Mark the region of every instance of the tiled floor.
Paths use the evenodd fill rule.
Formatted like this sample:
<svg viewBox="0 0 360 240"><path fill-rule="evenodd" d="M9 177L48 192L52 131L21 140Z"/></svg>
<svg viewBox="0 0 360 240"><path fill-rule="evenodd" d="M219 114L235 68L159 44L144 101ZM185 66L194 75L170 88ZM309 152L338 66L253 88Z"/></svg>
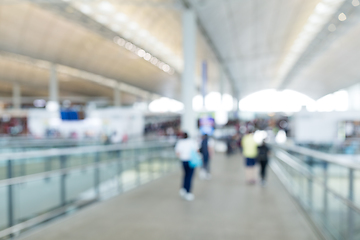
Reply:
<svg viewBox="0 0 360 240"><path fill-rule="evenodd" d="M116 240L120 239L131 240L237 240L313 240L318 239L306 222L304 217L281 184L270 170L267 188L263 188L258 185L249 186L244 183L244 171L242 159L238 156L227 158L222 155L217 155L212 162L213 179L209 181L200 181L197 177L194 183L195 202L186 202L178 197L178 188L181 174L175 174L155 181L119 196L85 209L71 216L49 225L38 229L22 239L31 240Z"/></svg>

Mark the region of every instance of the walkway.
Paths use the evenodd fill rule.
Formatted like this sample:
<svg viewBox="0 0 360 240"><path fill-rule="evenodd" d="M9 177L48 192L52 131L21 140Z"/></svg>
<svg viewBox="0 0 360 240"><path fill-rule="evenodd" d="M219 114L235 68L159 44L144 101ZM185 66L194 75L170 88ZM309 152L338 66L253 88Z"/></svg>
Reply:
<svg viewBox="0 0 360 240"><path fill-rule="evenodd" d="M69 217L64 218L45 227L41 227L22 239L31 240L117 240L121 239L128 240L237 240L313 240L318 239L309 226L301 212L273 173L270 172L268 187L264 188L244 184L243 175L243 166L239 156L234 156L228 159L222 155L218 155L213 162L213 179L209 181L201 181L197 179L194 185L195 201L187 202L179 198L178 189L180 174L178 173L162 178L131 191L85 209Z"/></svg>

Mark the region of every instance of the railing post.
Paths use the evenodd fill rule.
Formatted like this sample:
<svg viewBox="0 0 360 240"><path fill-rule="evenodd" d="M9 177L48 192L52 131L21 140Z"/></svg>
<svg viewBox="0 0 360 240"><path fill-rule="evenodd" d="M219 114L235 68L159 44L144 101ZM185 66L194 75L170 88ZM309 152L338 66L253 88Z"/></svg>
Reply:
<svg viewBox="0 0 360 240"><path fill-rule="evenodd" d="M348 211L348 234L348 238L346 238L350 240L354 239L354 215L353 211L349 206ZM352 203L354 200L354 169L349 169L349 187L348 192L349 190L348 198Z"/></svg>
<svg viewBox="0 0 360 240"><path fill-rule="evenodd" d="M136 151L134 149L134 157L135 167L137 174L137 186L140 186L141 184L140 166L140 159L139 152L140 152L141 155L141 151Z"/></svg>
<svg viewBox="0 0 360 240"><path fill-rule="evenodd" d="M100 166L99 167L100 159L100 153L96 151L95 156L94 174L94 183L95 195L98 200L100 197Z"/></svg>
<svg viewBox="0 0 360 240"><path fill-rule="evenodd" d="M14 225L14 214L13 195L13 185L11 182L8 186L8 226L11 227ZM12 160L8 160L7 163L7 177L10 181L11 178L13 178L13 171Z"/></svg>
<svg viewBox="0 0 360 240"><path fill-rule="evenodd" d="M122 165L121 154L121 150L118 150L117 163L117 176L116 181L117 179L118 192L122 192L123 191L122 174Z"/></svg>
<svg viewBox="0 0 360 240"><path fill-rule="evenodd" d="M310 168L309 169L309 170L311 174L309 178L308 179L308 200L309 210L311 213L312 209L313 192L313 175L312 177L313 169L313 159L310 157L308 157L308 164Z"/></svg>
<svg viewBox="0 0 360 240"><path fill-rule="evenodd" d="M326 226L328 226L328 189L327 191L328 185L328 163L326 162L324 162L324 187L323 204L324 210L323 214L325 225Z"/></svg>
<svg viewBox="0 0 360 240"><path fill-rule="evenodd" d="M61 206L65 206L66 204L66 174L67 173L63 172L61 173L60 186L60 200ZM60 166L63 171L65 171L65 170L67 166L67 161L66 163L67 157L65 155L61 155L60 158Z"/></svg>

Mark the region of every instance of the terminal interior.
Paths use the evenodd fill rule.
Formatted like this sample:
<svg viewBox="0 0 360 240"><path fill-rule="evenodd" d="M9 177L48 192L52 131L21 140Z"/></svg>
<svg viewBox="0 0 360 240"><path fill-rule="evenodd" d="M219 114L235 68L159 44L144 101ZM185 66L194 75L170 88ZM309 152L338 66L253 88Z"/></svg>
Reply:
<svg viewBox="0 0 360 240"><path fill-rule="evenodd" d="M51 240L133 239L180 240L226 239L265 240L353 240L360 239L360 80L360 0L52 0L0 0L0 239ZM203 167L195 167L192 188L195 199L182 199L178 194L183 175L181 162L175 148L185 134L200 146L206 134L211 142L210 167L211 179L202 177ZM254 183L246 181L249 171L243 139L250 134L257 147L266 145L270 149L266 181L260 177L260 159L255 156Z"/></svg>

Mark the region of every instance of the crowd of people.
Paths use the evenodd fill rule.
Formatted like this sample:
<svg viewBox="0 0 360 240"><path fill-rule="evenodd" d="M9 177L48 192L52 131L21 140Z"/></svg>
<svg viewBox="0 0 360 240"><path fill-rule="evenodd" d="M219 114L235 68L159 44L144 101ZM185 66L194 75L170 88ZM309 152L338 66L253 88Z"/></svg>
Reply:
<svg viewBox="0 0 360 240"><path fill-rule="evenodd" d="M199 174L199 178L205 180L211 180L210 167L210 161L214 154L214 140L207 135L203 135L200 143L189 137L187 133L183 133L179 140L177 142L175 148L176 155L182 163L183 175L181 186L179 193L181 197L188 201L191 201L195 198L192 192L192 181L196 165L192 164L193 159L197 154L201 154L202 158L202 162ZM245 163L245 179L248 184L255 184L257 178L255 170L256 163L260 165L260 182L263 187L266 183L266 170L268 163L269 149L264 139L260 145L254 140L254 132L251 128L241 139L240 143Z"/></svg>

